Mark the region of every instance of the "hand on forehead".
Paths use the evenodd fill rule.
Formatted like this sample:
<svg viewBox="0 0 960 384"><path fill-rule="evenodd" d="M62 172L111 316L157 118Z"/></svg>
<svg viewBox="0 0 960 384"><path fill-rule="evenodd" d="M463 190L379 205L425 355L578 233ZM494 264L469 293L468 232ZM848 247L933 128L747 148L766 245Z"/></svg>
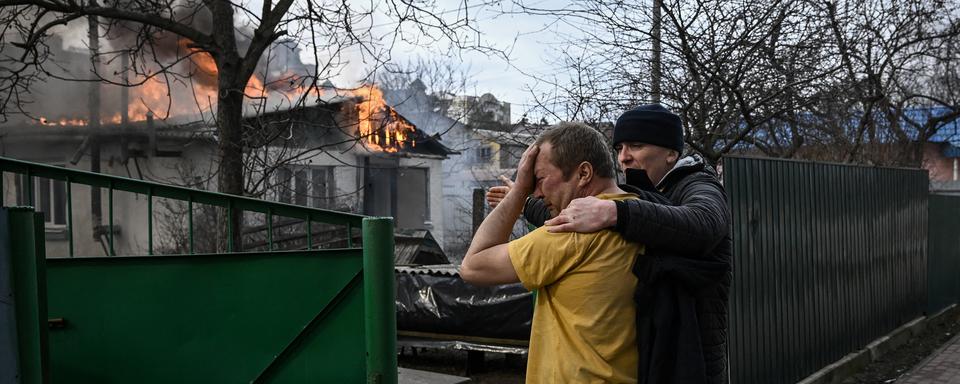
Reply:
<svg viewBox="0 0 960 384"><path fill-rule="evenodd" d="M534 180L535 178L535 172L534 168L536 161L539 149L536 145L530 145L524 152L518 165L516 181L514 186L520 190L527 193L531 192L535 186Z"/></svg>

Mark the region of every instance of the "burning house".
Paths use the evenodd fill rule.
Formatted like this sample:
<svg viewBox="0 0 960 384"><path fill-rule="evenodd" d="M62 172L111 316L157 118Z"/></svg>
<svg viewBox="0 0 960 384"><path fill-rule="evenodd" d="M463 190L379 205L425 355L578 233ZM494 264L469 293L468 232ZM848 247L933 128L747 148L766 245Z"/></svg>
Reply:
<svg viewBox="0 0 960 384"><path fill-rule="evenodd" d="M382 92L375 87L363 87L313 105L258 115L247 119L266 140L283 144L264 147L298 159L276 169L274 190L278 201L351 211L376 216L393 216L397 229L416 230L432 230L443 227L442 186L442 161L454 152L442 144L438 137L427 135L395 110L384 103ZM285 155L280 153L267 153L263 157L272 158ZM442 242L442 233L434 233L438 241Z"/></svg>
<svg viewBox="0 0 960 384"><path fill-rule="evenodd" d="M510 104L496 100L492 95L486 94L480 97L437 95L427 94L425 85L419 80L413 80L406 88L387 92L386 99L391 106L417 125L418 129L437 135L443 135L444 144L460 153L443 162L443 200L445 216L443 230L443 246L449 258L455 263L462 259L472 239L475 213L479 213L486 209L486 203L476 204L473 191L501 184L500 175L511 177L515 172L520 156L526 148L545 127L525 124L509 124ZM514 234L522 235L526 231L522 225L518 225Z"/></svg>
<svg viewBox="0 0 960 384"><path fill-rule="evenodd" d="M337 89L328 82L318 87L309 87L287 69L251 79L246 90L250 102L245 113L245 190L253 196L294 204L395 218L396 229L428 234L421 240L443 244L443 235L442 172L444 160L454 152L384 103L381 91L372 85L350 90ZM153 78L133 88L90 83L79 84L54 79L38 86L35 95L38 100L22 118L0 124L0 156L134 178L216 190L218 136L211 114L216 89L202 82L177 92L172 84ZM36 178L28 189L27 180L5 174L3 182L10 186L3 197L6 203L25 203L30 190L38 210L45 214L48 255L66 255L67 191L62 182ZM76 254L96 255L105 253L106 190L74 188L70 196ZM131 234L146 234L145 213L133 208L143 196L120 193L113 197L115 248L118 254L131 254L146 247L147 240ZM154 240L168 252L177 252L176 230L184 207L166 207L166 214L154 219L159 235L170 238ZM204 55L194 55L191 64L197 80L216 75ZM257 218L245 218L246 234L256 237ZM70 60L81 53L68 52L62 56ZM163 216L170 219L164 236ZM274 86L280 78L286 87Z"/></svg>

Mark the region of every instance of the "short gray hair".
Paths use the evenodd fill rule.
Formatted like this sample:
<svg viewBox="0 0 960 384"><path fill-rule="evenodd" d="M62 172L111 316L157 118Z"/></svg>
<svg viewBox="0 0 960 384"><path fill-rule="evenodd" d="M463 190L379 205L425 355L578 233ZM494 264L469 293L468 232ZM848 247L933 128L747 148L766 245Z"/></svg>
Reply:
<svg viewBox="0 0 960 384"><path fill-rule="evenodd" d="M548 142L552 147L551 162L562 171L564 178L568 178L580 163L585 161L591 164L597 177L608 178L614 178L614 163L611 150L605 137L595 129L583 123L577 122L561 122L551 127L537 138L535 144L539 145Z"/></svg>

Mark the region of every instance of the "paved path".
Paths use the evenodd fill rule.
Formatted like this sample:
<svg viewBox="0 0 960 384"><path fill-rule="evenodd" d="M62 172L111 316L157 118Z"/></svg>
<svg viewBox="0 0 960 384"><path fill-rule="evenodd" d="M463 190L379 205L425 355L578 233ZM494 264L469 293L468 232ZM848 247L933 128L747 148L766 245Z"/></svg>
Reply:
<svg viewBox="0 0 960 384"><path fill-rule="evenodd" d="M398 367L398 384L455 384L466 383L471 380L468 378L431 372Z"/></svg>
<svg viewBox="0 0 960 384"><path fill-rule="evenodd" d="M895 382L898 384L960 384L960 334L950 340L939 350L923 361L900 379Z"/></svg>

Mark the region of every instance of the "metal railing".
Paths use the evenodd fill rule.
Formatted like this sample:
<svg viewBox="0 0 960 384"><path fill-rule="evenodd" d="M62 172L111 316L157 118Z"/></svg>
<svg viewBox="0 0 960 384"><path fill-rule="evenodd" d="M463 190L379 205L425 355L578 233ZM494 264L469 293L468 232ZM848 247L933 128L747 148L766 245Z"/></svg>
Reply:
<svg viewBox="0 0 960 384"><path fill-rule="evenodd" d="M25 184L27 205L34 205L34 178L41 178L62 181L66 186L67 221L66 228L69 256L74 257L74 234L72 186L76 184L107 189L107 229L108 255L116 256L114 242L115 232L114 191L123 191L147 196L146 210L147 230L147 254L154 255L154 199L165 198L185 202L187 206L187 219L189 254L195 254L194 205L205 204L226 209L228 218L246 212L258 212L266 215L268 250L274 250L273 231L274 216L302 219L306 224L307 249L314 247L311 227L316 223L321 223L346 226L347 247L354 247L352 235L354 228L360 228L364 216L355 214L260 200L253 198L192 189L183 187L65 168L26 161L0 157L0 171L23 175L28 180ZM239 236L232 225L226 225L227 252L234 252L235 236ZM0 172L0 193L5 192L2 174Z"/></svg>

